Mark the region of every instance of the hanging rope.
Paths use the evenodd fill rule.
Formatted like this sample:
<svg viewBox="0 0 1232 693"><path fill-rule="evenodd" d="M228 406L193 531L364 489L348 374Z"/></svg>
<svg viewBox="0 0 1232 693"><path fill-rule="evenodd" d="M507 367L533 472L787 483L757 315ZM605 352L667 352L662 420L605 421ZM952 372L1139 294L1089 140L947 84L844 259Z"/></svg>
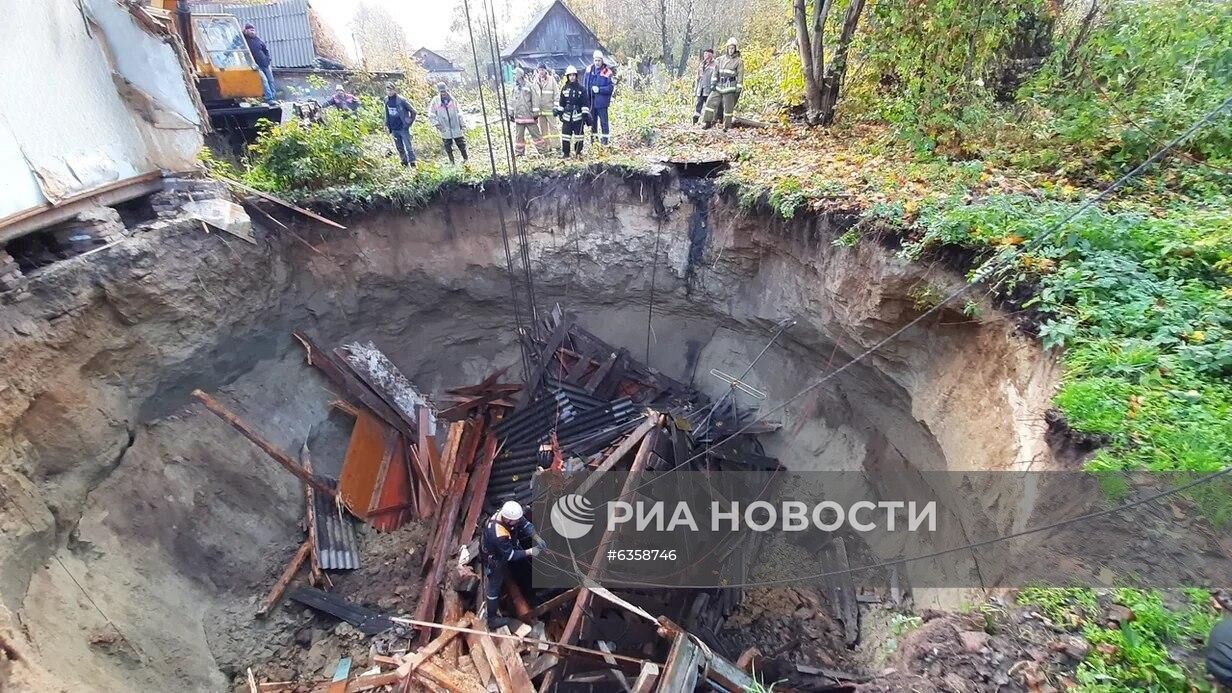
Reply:
<svg viewBox="0 0 1232 693"><path fill-rule="evenodd" d="M510 174L510 188L515 210L515 225L518 235L519 253L522 263L523 280L526 288L530 316L531 336L539 337L539 324L530 255L527 228L525 191L519 180L516 159L516 153L513 146L514 136L513 128L508 117L512 112L504 79L502 75L497 81L498 94L505 116L501 118L507 164ZM487 13L485 18L491 62L500 71L499 41L495 28L497 24L494 6L490 0L484 0Z"/></svg>
<svg viewBox="0 0 1232 693"><path fill-rule="evenodd" d="M520 350L524 377L529 377L532 356L524 339L525 329L519 298L517 284L505 215L503 197L497 194L498 215L506 262L506 269L510 282L516 334L515 338ZM489 118L482 86L483 82L469 7L469 0L463 0L464 10L479 89L480 102L491 173L494 179L498 176Z"/></svg>

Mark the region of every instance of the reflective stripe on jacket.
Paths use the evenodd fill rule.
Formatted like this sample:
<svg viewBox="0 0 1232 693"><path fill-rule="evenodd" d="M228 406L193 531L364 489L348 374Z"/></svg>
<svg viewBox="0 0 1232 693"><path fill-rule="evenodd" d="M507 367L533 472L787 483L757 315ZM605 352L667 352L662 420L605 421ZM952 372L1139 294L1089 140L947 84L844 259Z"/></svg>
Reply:
<svg viewBox="0 0 1232 693"><path fill-rule="evenodd" d="M537 75L532 82L532 87L535 93L535 102L538 116L551 117L553 108L557 101L557 88L556 84L549 75L545 81L540 81Z"/></svg>
<svg viewBox="0 0 1232 693"><path fill-rule="evenodd" d="M512 109L515 122L524 123L534 123L538 111L535 91L527 80L519 84L515 82Z"/></svg>
<svg viewBox="0 0 1232 693"><path fill-rule="evenodd" d="M579 83L570 83L566 81L561 87L558 105L561 110L561 119L565 122L576 122L583 121L590 113L586 92Z"/></svg>
<svg viewBox="0 0 1232 693"><path fill-rule="evenodd" d="M725 93L740 90L742 86L744 70L741 55L738 50L734 56L730 56L725 53L721 55L716 59L714 75L712 82L713 88L721 93Z"/></svg>

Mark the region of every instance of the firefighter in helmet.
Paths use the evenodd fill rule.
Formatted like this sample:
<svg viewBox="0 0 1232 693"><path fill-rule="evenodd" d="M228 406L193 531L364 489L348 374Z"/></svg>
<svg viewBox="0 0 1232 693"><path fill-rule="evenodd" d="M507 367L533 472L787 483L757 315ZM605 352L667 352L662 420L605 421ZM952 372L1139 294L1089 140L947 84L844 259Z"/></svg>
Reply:
<svg viewBox="0 0 1232 693"><path fill-rule="evenodd" d="M489 629L493 630L508 623L508 619L500 617L498 610L503 583L508 576L509 563L526 560L537 555L547 546L525 515L521 504L514 500L505 502L498 512L491 516L485 525L481 545L486 586L486 616ZM529 550L522 547L528 542L534 544Z"/></svg>
<svg viewBox="0 0 1232 693"><path fill-rule="evenodd" d="M743 87L744 66L736 38L732 37L728 41L722 54L717 58L712 79L712 88L702 114L704 127L708 128L714 124L719 107L722 106L722 122L725 130L730 127L738 100Z"/></svg>
<svg viewBox="0 0 1232 693"><path fill-rule="evenodd" d="M590 124L589 97L579 81L577 68L571 65L565 70L565 82L560 86L559 100L554 110L561 121L561 145L564 158L570 158L571 146L574 155L581 157L584 140L584 127Z"/></svg>

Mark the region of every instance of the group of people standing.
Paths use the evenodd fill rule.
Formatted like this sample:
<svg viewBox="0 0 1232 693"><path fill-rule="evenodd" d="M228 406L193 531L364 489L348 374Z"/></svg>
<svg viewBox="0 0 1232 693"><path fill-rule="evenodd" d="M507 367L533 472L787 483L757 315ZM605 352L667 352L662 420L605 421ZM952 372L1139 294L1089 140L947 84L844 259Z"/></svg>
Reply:
<svg viewBox="0 0 1232 693"><path fill-rule="evenodd" d="M559 138L563 157L580 156L583 148L586 127L591 129L591 140L605 145L609 143L610 127L608 112L616 82L614 72L602 52L595 50L592 64L581 75L575 66L568 66L562 83L543 63L531 74L521 68L516 69L510 116L515 125L515 152L520 156L525 154L528 133L536 150L543 155L545 142Z"/></svg>
<svg viewBox="0 0 1232 693"><path fill-rule="evenodd" d="M514 149L517 156L525 156L528 135L535 150L545 155L547 143L558 138L563 158L581 155L588 127L591 141L607 145L610 139L609 109L617 80L608 58L596 49L591 64L581 74L574 65L567 68L562 82L544 63L531 72L520 67L514 70L514 85L509 97L509 118L514 126ZM693 121L708 129L720 121L725 130L731 126L743 85L744 67L736 39L731 37L717 59L712 48L703 51L694 86L695 103ZM438 131L450 163L455 163L454 148L458 149L464 163L468 158L462 118L458 103L444 82L436 84L437 93L428 107L429 119ZM391 82L384 105L386 126L394 140L402 165L412 167L417 164L409 130L417 117L416 111ZM326 104L354 110L354 98L343 93Z"/></svg>
<svg viewBox="0 0 1232 693"><path fill-rule="evenodd" d="M428 118L436 128L442 140L442 145L451 164L456 162L454 151L456 147L464 163L468 160L467 146L464 135L465 129L458 103L443 81L436 84L436 94L428 106ZM406 167L416 167L417 158L413 147L410 129L418 115L413 106L399 94L396 85L389 83L386 87L386 98L384 102L385 124L393 139L402 165ZM332 100L328 105L334 105ZM335 99L341 98L336 94Z"/></svg>

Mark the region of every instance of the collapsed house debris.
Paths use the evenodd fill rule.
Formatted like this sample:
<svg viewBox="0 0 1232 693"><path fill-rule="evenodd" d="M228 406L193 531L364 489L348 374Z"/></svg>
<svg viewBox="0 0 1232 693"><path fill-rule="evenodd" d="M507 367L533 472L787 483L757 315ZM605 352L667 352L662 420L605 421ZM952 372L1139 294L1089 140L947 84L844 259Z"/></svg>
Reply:
<svg viewBox="0 0 1232 693"><path fill-rule="evenodd" d="M523 345L531 359L526 383L507 382L501 369L474 385L450 389L436 401L422 394L373 343L351 343L328 351L306 334L295 332L309 362L338 392L332 406L355 420L338 473L321 472L305 443L296 461L212 396L196 390L195 397L305 484L305 540L258 607L257 616L266 616L283 597L348 624L373 640L367 669L353 671L352 658L341 658L333 681L259 682L249 669L251 691L353 691L382 690L517 691L585 688L633 691L748 690L755 682L753 666L763 664L756 649L733 653L720 639L721 625L743 600L743 589L607 589L597 580L606 557L597 550L580 588L539 590L514 578L503 581L503 597L516 622L487 629L477 535L485 517L509 499L529 506L537 474L566 471L581 475L586 488L614 470L626 473L622 498L629 496L638 479L686 470L736 468L761 474L769 486L781 469L749 432L730 435L753 417L727 396L713 402L695 388L663 375L594 335L558 307L542 322L541 339L526 335ZM422 550L421 587L412 616L381 613L332 593L330 574L357 569L364 561L353 523L362 522L379 532L391 532L411 520L431 523L432 533ZM307 585L291 586L306 565ZM842 690L846 682L816 674Z"/></svg>

